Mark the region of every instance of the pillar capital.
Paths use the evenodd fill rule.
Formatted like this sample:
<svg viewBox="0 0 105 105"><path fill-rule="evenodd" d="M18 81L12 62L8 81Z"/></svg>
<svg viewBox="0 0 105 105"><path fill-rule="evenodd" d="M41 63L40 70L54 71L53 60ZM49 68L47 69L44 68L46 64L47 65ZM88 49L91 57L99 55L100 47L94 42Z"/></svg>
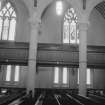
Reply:
<svg viewBox="0 0 105 105"><path fill-rule="evenodd" d="M82 30L87 31L89 26L89 21L84 22L80 21L82 22L79 22L79 30Z"/></svg>
<svg viewBox="0 0 105 105"><path fill-rule="evenodd" d="M32 28L36 28L37 30L39 28L41 23L41 19L37 16L37 12L33 12L35 13L30 17L28 21L30 24Z"/></svg>

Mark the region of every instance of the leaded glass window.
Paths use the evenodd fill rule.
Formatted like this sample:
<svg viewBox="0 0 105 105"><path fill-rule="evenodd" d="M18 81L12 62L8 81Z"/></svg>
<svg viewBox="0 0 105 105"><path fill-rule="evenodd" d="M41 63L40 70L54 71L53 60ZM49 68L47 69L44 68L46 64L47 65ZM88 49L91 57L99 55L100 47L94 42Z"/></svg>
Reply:
<svg viewBox="0 0 105 105"><path fill-rule="evenodd" d="M79 42L78 32L79 33L77 22L77 17L75 12L73 8L69 8L71 9L68 9L66 13L65 12L63 27L63 43L67 43L78 44Z"/></svg>
<svg viewBox="0 0 105 105"><path fill-rule="evenodd" d="M1 9L0 14L0 40L9 40L14 41L15 39L15 35L16 21L16 13L10 2L6 3L6 5Z"/></svg>

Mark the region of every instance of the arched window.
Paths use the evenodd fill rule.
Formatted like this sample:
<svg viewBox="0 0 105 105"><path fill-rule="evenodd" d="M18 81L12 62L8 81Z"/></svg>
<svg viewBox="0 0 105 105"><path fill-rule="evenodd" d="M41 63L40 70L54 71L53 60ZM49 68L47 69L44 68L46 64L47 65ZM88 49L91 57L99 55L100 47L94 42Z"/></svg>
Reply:
<svg viewBox="0 0 105 105"><path fill-rule="evenodd" d="M79 33L77 22L77 17L75 12L73 8L69 8L71 9L68 9L66 13L65 12L63 27L63 43L67 43L78 44L79 42L78 32Z"/></svg>
<svg viewBox="0 0 105 105"><path fill-rule="evenodd" d="M10 2L7 2L4 6L0 11L0 40L4 40L15 41L15 36L16 22L16 13ZM6 68L6 76L5 81L6 81L10 82L12 78L11 76L13 76L12 73L12 69L14 66L12 65L7 65ZM19 76L20 66L17 66L15 65L14 80L12 81L18 82L19 80ZM0 9L1 7L1 1L0 3Z"/></svg>
<svg viewBox="0 0 105 105"><path fill-rule="evenodd" d="M1 9L0 14L0 40L9 40L14 41L15 39L15 35L16 21L16 12L15 12L13 7L12 6L10 2L7 2L5 6Z"/></svg>

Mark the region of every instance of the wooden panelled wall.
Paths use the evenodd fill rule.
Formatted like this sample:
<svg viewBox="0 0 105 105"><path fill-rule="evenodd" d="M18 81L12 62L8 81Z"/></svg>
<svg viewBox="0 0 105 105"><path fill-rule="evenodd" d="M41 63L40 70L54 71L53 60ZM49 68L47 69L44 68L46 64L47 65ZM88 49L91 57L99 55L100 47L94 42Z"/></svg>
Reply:
<svg viewBox="0 0 105 105"><path fill-rule="evenodd" d="M78 67L79 61L79 50L78 45L67 45L59 44L43 43L39 43L38 46L37 61L37 65L40 66L53 66L58 65L74 67ZM28 43L18 42L0 42L0 64L14 64L27 65L28 61L28 57L29 45ZM89 68L105 68L105 46L87 46L88 51L87 52L87 63Z"/></svg>

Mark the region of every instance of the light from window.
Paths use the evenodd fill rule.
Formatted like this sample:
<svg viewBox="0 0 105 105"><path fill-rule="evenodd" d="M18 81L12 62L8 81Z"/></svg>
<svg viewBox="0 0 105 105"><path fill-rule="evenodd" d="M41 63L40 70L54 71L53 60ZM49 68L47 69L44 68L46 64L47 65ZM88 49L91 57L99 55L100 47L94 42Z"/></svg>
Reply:
<svg viewBox="0 0 105 105"><path fill-rule="evenodd" d="M14 80L16 82L20 81L19 80L19 76L20 66L15 66L15 74L14 77L15 75Z"/></svg>
<svg viewBox="0 0 105 105"><path fill-rule="evenodd" d="M15 34L14 36L15 33L16 21L15 19L12 19L10 23L10 27L9 36L9 40L14 41L15 39Z"/></svg>
<svg viewBox="0 0 105 105"><path fill-rule="evenodd" d="M7 17L4 21L3 33L2 40L7 40L8 38L8 34L9 22L8 18Z"/></svg>
<svg viewBox="0 0 105 105"><path fill-rule="evenodd" d="M54 70L54 82L55 84L59 83L59 67L55 67Z"/></svg>
<svg viewBox="0 0 105 105"><path fill-rule="evenodd" d="M87 84L90 85L91 83L90 78L91 80L90 73L90 69L87 69Z"/></svg>
<svg viewBox="0 0 105 105"><path fill-rule="evenodd" d="M77 22L77 17L75 12L73 8L72 8L68 9L68 10L65 15L64 17L63 30L63 43L67 43L78 44L79 42L79 35L77 34L79 34Z"/></svg>
<svg viewBox="0 0 105 105"><path fill-rule="evenodd" d="M59 1L56 1L56 11L57 15L61 15L63 11L63 4L61 0L57 0Z"/></svg>
<svg viewBox="0 0 105 105"><path fill-rule="evenodd" d="M69 24L66 20L64 23L64 28L63 32L64 30L63 37L63 43L69 43Z"/></svg>
<svg viewBox="0 0 105 105"><path fill-rule="evenodd" d="M16 21L16 14L13 8L9 2L0 10L0 40L10 40L14 41L15 39L15 35Z"/></svg>
<svg viewBox="0 0 105 105"><path fill-rule="evenodd" d="M65 66L63 69L63 84L67 84L67 68Z"/></svg>
<svg viewBox="0 0 105 105"><path fill-rule="evenodd" d="M69 38L70 42L71 43L75 44L76 42L76 24L74 20L72 20L70 27L70 40Z"/></svg>
<svg viewBox="0 0 105 105"><path fill-rule="evenodd" d="M10 81L11 79L11 65L7 65L6 76L6 81Z"/></svg>

